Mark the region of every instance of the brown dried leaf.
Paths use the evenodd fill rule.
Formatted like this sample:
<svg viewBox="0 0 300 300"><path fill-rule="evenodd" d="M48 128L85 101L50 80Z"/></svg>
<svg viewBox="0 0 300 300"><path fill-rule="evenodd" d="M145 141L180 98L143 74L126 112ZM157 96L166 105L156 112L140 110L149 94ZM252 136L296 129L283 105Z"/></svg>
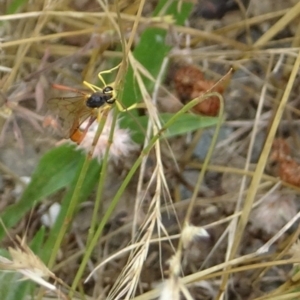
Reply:
<svg viewBox="0 0 300 300"><path fill-rule="evenodd" d="M195 87L194 88L195 84L199 81L203 81L204 79L203 73L196 67L191 65L187 65L180 68L175 72L173 79L175 86L176 91L180 99L183 103L185 103L190 100L192 100L191 96L193 92Z"/></svg>
<svg viewBox="0 0 300 300"><path fill-rule="evenodd" d="M289 155L291 151L287 141L281 138L279 138L274 140L272 148L272 152L270 154L270 158L271 162L277 163L277 167L275 170L275 176L279 176L281 180L282 180L288 183L296 186L300 186L300 164Z"/></svg>
<svg viewBox="0 0 300 300"><path fill-rule="evenodd" d="M191 65L190 65L179 68L174 75L174 82L176 91L180 99L184 104L194 99L203 95L207 92L217 92L221 94L224 92L224 86L220 85L215 86L217 82L206 80L205 81L203 73L196 67ZM193 112L210 116L214 116L218 115L220 106L220 101L218 97L213 96L206 99L198 104L193 108Z"/></svg>

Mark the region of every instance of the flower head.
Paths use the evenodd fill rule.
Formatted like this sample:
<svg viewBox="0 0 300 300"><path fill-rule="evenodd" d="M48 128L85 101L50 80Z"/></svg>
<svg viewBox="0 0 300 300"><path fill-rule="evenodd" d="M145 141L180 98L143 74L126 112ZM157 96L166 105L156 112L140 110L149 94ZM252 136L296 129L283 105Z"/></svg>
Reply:
<svg viewBox="0 0 300 300"><path fill-rule="evenodd" d="M134 142L132 140L128 129L123 129L119 127L119 123L117 120L115 127L113 136L113 140L110 146L109 155L110 153L110 158L117 160L123 157L127 157L133 151L138 150L138 145ZM109 138L113 120L113 116L111 112L110 112L107 117L104 127L98 140L92 155L93 158L97 158L99 162L103 157L109 144ZM94 122L89 128L86 134L81 143L76 149L81 149L88 153L91 149L94 138L97 131L98 126L98 122Z"/></svg>

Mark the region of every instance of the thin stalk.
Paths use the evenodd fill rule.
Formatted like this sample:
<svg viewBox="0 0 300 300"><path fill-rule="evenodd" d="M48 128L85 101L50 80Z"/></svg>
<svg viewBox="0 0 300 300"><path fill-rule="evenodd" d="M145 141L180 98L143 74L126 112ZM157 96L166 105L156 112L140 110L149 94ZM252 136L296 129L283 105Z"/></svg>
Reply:
<svg viewBox="0 0 300 300"><path fill-rule="evenodd" d="M109 158L109 153L110 147L113 141L113 136L117 118L117 111L115 110L109 137L108 144L103 158L102 165L99 182L98 184L95 203L90 227L87 240L87 245L89 245L94 234L98 218L99 209L101 205L102 195L103 193L106 176L106 172L108 164Z"/></svg>
<svg viewBox="0 0 300 300"><path fill-rule="evenodd" d="M87 173L91 160L93 148L93 146L89 154L85 159L81 170L71 198L70 205L66 213L65 220L58 235L51 254L48 264L49 270L53 267L56 257L62 241L69 227L70 223L73 218L75 210L78 204L80 193L81 188L82 190L83 183ZM100 136L105 124L105 119L101 118L99 124L95 138Z"/></svg>
<svg viewBox="0 0 300 300"><path fill-rule="evenodd" d="M184 221L184 227L188 226L191 216L193 210L198 196L198 193L206 171L213 153L217 140L221 126L223 122L223 120L222 116L224 112L224 103L221 95L217 94L218 97L220 102L219 119L215 129L209 149L204 161L203 166L197 180L187 211ZM181 237L177 248L179 253L181 253L183 245L182 236Z"/></svg>

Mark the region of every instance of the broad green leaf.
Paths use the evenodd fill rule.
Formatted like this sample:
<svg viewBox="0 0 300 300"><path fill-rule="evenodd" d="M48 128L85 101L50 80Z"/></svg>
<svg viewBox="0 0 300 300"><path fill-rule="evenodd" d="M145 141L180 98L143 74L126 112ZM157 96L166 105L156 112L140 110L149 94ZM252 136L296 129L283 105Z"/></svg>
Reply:
<svg viewBox="0 0 300 300"><path fill-rule="evenodd" d="M166 42L167 31L159 28L148 28L141 35L139 43L135 48L133 53L135 58L139 61L152 76L156 79L159 73L163 60L168 54L171 48ZM141 101L141 94L134 77L132 68L130 67L127 74L123 92L123 96L122 101L127 108L134 103ZM168 15L173 16L176 25L182 25L191 12L192 7L192 3L183 3L181 11L178 12L177 8L178 2L174 0L164 13L164 16ZM159 2L152 16L159 16L162 9L168 1L164 0ZM151 94L153 90L154 84L152 81L144 78L144 83L149 93Z"/></svg>
<svg viewBox="0 0 300 300"><path fill-rule="evenodd" d="M210 117L197 115L188 114L184 114L179 116L175 123L168 128L163 134L162 136L167 137L167 138L184 134L194 131L201 128L206 128L214 125L218 122L218 118L214 117ZM122 127L130 129L131 135L133 140L138 143L142 143L144 140L144 132L146 132L146 128L148 121L148 116L137 117L140 126L136 126L136 120L132 119L125 119L121 120ZM160 114L160 118L162 126L172 118L173 114L168 113Z"/></svg>
<svg viewBox="0 0 300 300"><path fill-rule="evenodd" d="M139 43L135 48L133 52L134 56L145 69L156 79L158 75L164 59L168 54L171 48L166 42L167 31L159 28L147 28L142 34ZM124 88L122 92L122 103L127 107L142 100L142 96L130 65L125 80ZM139 143L143 143L144 132L141 131L137 123L137 119L140 120L136 112L130 110L130 112L122 114L122 118L121 127L130 129L133 133L133 139ZM192 8L192 3L183 3L181 11L178 12L177 8L178 2L173 1L166 11L164 11L164 16L168 15L173 17L175 24L179 25L183 25L190 13ZM168 1L164 0L159 2L152 16L159 16L161 11L165 6ZM143 78L144 84L150 95L153 93L154 84L150 79ZM145 123L141 126L146 128L146 124L147 119L140 118Z"/></svg>
<svg viewBox="0 0 300 300"><path fill-rule="evenodd" d="M81 171L81 164L73 179L69 189L63 199L61 203L61 210L53 228L51 228L48 239L44 247L43 256L43 261L48 261L50 257L52 249L59 231L61 228L64 221L65 223L65 216L68 209L71 204L72 196L74 192L74 189ZM93 160L90 165L81 190L80 191L79 200L78 204L88 198L99 179L100 173L100 169L101 167L96 160Z"/></svg>
<svg viewBox="0 0 300 300"><path fill-rule="evenodd" d="M69 184L73 179L80 160L82 160L83 155L79 151L75 151L73 146L64 145L63 146L53 149L44 155L41 159L31 179L31 182L25 190L20 200L6 209L0 216L7 228L9 228L14 225L37 203L43 199ZM3 237L4 233L3 229L0 227L0 239Z"/></svg>
<svg viewBox="0 0 300 300"><path fill-rule="evenodd" d="M205 128L215 125L216 125L219 119L215 117L211 117L203 116L188 114L184 114L179 117L178 117L177 121L173 124L165 131L164 136L169 138L175 136L184 134L198 129ZM171 114L163 114L162 119L165 124L173 115Z"/></svg>

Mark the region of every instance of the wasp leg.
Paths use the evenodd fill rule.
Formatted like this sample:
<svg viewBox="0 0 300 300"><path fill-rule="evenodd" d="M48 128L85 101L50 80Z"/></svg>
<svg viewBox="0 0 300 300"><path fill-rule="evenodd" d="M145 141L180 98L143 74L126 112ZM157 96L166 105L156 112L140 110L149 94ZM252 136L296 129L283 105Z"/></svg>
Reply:
<svg viewBox="0 0 300 300"><path fill-rule="evenodd" d="M115 70L119 68L121 64L118 65L108 70L102 71L98 73L98 77L99 79L102 83L104 87L107 86L107 85L102 75L102 74L106 74L110 73Z"/></svg>
<svg viewBox="0 0 300 300"><path fill-rule="evenodd" d="M116 101L116 104L119 111L122 112L129 111L133 109L143 108L147 108L146 107L144 103L136 103L132 105L127 108L123 106L122 105L119 101Z"/></svg>

